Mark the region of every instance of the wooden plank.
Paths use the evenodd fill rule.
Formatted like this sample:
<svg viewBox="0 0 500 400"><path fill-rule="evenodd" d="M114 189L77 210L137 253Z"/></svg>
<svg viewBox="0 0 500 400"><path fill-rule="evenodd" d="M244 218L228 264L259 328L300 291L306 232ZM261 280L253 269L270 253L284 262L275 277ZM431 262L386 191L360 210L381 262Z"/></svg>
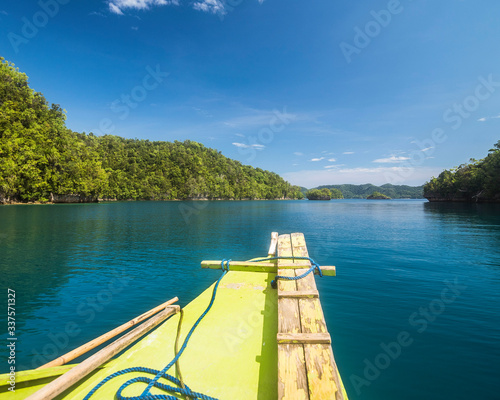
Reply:
<svg viewBox="0 0 500 400"><path fill-rule="evenodd" d="M104 348L70 370L27 398L27 400L47 400L52 399L82 379L135 341L149 331L161 323L170 316L180 311L180 307L176 305L168 307L163 311L132 330L125 335Z"/></svg>
<svg viewBox="0 0 500 400"><path fill-rule="evenodd" d="M319 298L314 298L310 299L299 299L299 310L301 317L301 333L326 333L328 332L322 309Z"/></svg>
<svg viewBox="0 0 500 400"><path fill-rule="evenodd" d="M334 399L339 400L343 399L343 391L337 367L333 357L333 353L330 342L321 344L303 344L306 363L306 370L310 400ZM301 321L301 334L322 335L329 335L327 329L319 297L310 299L303 298L299 300L299 310ZM294 255L304 257L308 257L308 253L305 241L304 235L300 233L296 233L291 235L292 246ZM311 274L297 282L297 291L305 291L318 290L313 276ZM295 269L296 275L300 275L307 271L307 269Z"/></svg>
<svg viewBox="0 0 500 400"><path fill-rule="evenodd" d="M331 338L329 333L278 333L277 338L278 343L281 344L287 343L294 344L331 344Z"/></svg>
<svg viewBox="0 0 500 400"><path fill-rule="evenodd" d="M341 385L337 367L334 361L332 349L330 344L304 344L307 372L309 383L309 392L310 398L320 400L327 399L344 400L343 390Z"/></svg>
<svg viewBox="0 0 500 400"><path fill-rule="evenodd" d="M268 256L271 257L276 255L278 240L278 232L272 232L271 237L271 241L270 246L268 252Z"/></svg>
<svg viewBox="0 0 500 400"><path fill-rule="evenodd" d="M279 291L278 294L278 298L286 298L284 297L293 298L315 298L319 297L319 292L316 290L308 290L304 291L288 291L290 292L284 291Z"/></svg>
<svg viewBox="0 0 500 400"><path fill-rule="evenodd" d="M295 400L309 400L309 393L305 368L305 358L303 345L283 344L278 346L278 399L282 400L286 399Z"/></svg>
<svg viewBox="0 0 500 400"><path fill-rule="evenodd" d="M278 400L286 399L309 400L309 388L308 390L305 356L303 345L287 344L278 344ZM294 298L283 298L278 298L278 333L300 333L301 329L298 299ZM283 256L288 257L293 256L290 235L280 235L278 239L278 256ZM297 290L297 286L296 281L282 280L278 280L278 293L285 292L293 292ZM286 263L290 264L290 260L278 260L278 267L277 274L283 276L295 276L295 271L292 269L282 269L279 267Z"/></svg>
<svg viewBox="0 0 500 400"><path fill-rule="evenodd" d="M178 301L177 297L174 298L160 305L116 328L81 346L48 363L41 366L36 369L43 369L63 365L76 358L84 354L109 340L133 326L143 321L162 310L163 310L168 306Z"/></svg>

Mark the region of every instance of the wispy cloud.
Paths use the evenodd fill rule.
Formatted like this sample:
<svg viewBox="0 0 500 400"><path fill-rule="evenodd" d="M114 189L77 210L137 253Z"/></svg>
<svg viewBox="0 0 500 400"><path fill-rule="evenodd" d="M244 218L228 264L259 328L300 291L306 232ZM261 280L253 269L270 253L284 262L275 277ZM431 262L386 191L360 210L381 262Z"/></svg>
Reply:
<svg viewBox="0 0 500 400"><path fill-rule="evenodd" d="M484 122L491 119L500 119L500 113L499 115L488 117L483 117L477 120L477 121L482 122Z"/></svg>
<svg viewBox="0 0 500 400"><path fill-rule="evenodd" d="M342 153L345 155L349 155L356 154L354 152L350 151L346 151Z"/></svg>
<svg viewBox="0 0 500 400"><path fill-rule="evenodd" d="M176 5L177 7L180 3L180 0L107 0L108 5L111 12L118 15L124 15L124 11L128 9L139 10L147 10L155 6ZM193 2L190 2L192 7L196 10L212 14L225 15L227 12L226 0L197 0ZM264 0L258 0L261 5ZM231 5L228 9L231 9Z"/></svg>
<svg viewBox="0 0 500 400"><path fill-rule="evenodd" d="M237 147L242 148L251 148L257 150L262 150L266 147L264 145L258 144L254 144L250 145L242 143L234 142L232 144Z"/></svg>
<svg viewBox="0 0 500 400"><path fill-rule="evenodd" d="M226 11L223 3L219 0L201 0L203 1L198 1L193 4L193 8L197 10L215 14L222 14L220 15L226 14Z"/></svg>
<svg viewBox="0 0 500 400"><path fill-rule="evenodd" d="M331 158L327 160L330 162L334 162L337 161L335 158Z"/></svg>
<svg viewBox="0 0 500 400"><path fill-rule="evenodd" d="M409 160L410 159L409 157L399 156L394 156L394 155L387 158L383 158L374 160L373 162L376 163L398 163Z"/></svg>
<svg viewBox="0 0 500 400"><path fill-rule="evenodd" d="M326 169L328 169L339 168L343 166L345 166L345 164L335 164L333 165L328 165L323 167Z"/></svg>
<svg viewBox="0 0 500 400"><path fill-rule="evenodd" d="M124 15L123 10L129 9L142 10L147 10L154 6L179 5L179 0L108 0L109 10L113 13L120 15Z"/></svg>
<svg viewBox="0 0 500 400"><path fill-rule="evenodd" d="M305 155L301 152L294 152L293 154L297 156L302 156Z"/></svg>
<svg viewBox="0 0 500 400"><path fill-rule="evenodd" d="M318 158L313 158L309 161L313 162L317 162L321 161L325 159L325 157L322 157Z"/></svg>

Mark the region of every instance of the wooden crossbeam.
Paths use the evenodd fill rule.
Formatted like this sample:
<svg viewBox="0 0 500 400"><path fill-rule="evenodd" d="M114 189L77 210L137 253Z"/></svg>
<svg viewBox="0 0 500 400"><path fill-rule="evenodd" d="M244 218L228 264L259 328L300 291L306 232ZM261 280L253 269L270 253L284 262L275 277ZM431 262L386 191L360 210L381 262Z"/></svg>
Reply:
<svg viewBox="0 0 500 400"><path fill-rule="evenodd" d="M326 333L278 333L277 338L278 345L279 344L331 344L331 339L330 335L327 331Z"/></svg>
<svg viewBox="0 0 500 400"><path fill-rule="evenodd" d="M259 262L237 261L230 261L230 270L237 271L257 272L276 273L278 272L278 267L276 264L268 262ZM201 262L201 268L217 269L221 269L221 261L217 260L205 260ZM293 269L304 268L304 265L289 262L292 260L278 260L283 262L279 264L279 269ZM321 266L322 273L326 276L336 276L336 271L335 266ZM317 269L313 273L318 274Z"/></svg>
<svg viewBox="0 0 500 400"><path fill-rule="evenodd" d="M278 294L278 298L318 298L320 293L316 290L305 290L303 291L279 291Z"/></svg>

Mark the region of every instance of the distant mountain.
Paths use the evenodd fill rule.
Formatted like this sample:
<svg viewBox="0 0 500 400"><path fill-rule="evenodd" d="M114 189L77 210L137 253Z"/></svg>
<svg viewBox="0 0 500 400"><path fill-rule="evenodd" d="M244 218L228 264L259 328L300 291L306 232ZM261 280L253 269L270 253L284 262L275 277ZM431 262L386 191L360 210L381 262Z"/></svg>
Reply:
<svg viewBox="0 0 500 400"><path fill-rule="evenodd" d="M325 185L317 187L316 189L321 189L325 188L332 189L339 189L342 193L345 199L365 199L375 191L379 192L393 199L423 199L423 186L418 186L416 187L404 185L399 185L385 184L381 186L376 186L372 184L355 185L351 184L345 184L341 185Z"/></svg>

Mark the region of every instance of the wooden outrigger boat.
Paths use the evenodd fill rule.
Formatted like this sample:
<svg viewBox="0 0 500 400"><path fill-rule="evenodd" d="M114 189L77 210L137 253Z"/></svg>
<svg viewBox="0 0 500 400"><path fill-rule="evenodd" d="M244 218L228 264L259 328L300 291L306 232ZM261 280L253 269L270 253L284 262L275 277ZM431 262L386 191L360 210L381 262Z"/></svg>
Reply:
<svg viewBox="0 0 500 400"><path fill-rule="evenodd" d="M300 233L281 235L273 232L267 260L257 259L245 262L202 261L202 267L230 269L218 281L180 311L175 298L85 345L35 370L16 373L15 392L9 391L9 374L0 375L0 399L84 399L97 384L110 375L117 374L93 392L92 399L138 398L149 399L157 398L253 399L292 399L317 400L348 399L333 356L330 336L327 330L313 274L306 274L309 270L321 273L309 259L304 236ZM196 393L203 393L206 397L185 396L154 387L144 396L148 382L180 353L180 359L166 372L178 378ZM127 333L79 364L67 365L69 361L128 329ZM323 275L335 275L335 267L321 267ZM157 370L152 373L133 370L134 366ZM187 336L190 343L178 350L177 342L183 343ZM120 389L131 378L137 381ZM157 382L173 385L162 377Z"/></svg>

